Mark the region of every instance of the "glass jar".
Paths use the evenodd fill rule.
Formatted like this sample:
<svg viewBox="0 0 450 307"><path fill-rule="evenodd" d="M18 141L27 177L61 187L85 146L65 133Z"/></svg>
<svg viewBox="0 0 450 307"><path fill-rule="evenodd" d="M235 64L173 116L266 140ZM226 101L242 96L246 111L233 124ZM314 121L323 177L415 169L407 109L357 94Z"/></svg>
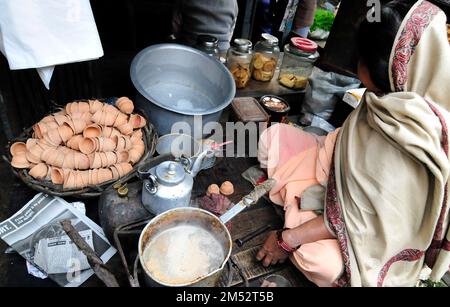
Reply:
<svg viewBox="0 0 450 307"><path fill-rule="evenodd" d="M218 40L216 37L208 35L199 35L197 38L197 43L196 48L204 52L208 55L218 59L220 58L218 44Z"/></svg>
<svg viewBox="0 0 450 307"><path fill-rule="evenodd" d="M267 82L271 80L275 72L278 59L279 58L280 50L278 46L278 38L272 35L265 33L261 34L261 40L255 45L254 50L254 56L252 64L252 76L254 80L260 81Z"/></svg>
<svg viewBox="0 0 450 307"><path fill-rule="evenodd" d="M250 40L240 38L234 40L230 48L227 53L227 66L233 76L236 83L236 87L239 89L246 87L250 79L251 75L251 65L253 57L252 44Z"/></svg>
<svg viewBox="0 0 450 307"><path fill-rule="evenodd" d="M290 43L285 45L283 60L280 69L279 82L286 87L294 89L301 89L305 88L308 82L308 79L312 72L314 64L319 56L317 49L318 47L316 43L306 38L295 37L291 39Z"/></svg>

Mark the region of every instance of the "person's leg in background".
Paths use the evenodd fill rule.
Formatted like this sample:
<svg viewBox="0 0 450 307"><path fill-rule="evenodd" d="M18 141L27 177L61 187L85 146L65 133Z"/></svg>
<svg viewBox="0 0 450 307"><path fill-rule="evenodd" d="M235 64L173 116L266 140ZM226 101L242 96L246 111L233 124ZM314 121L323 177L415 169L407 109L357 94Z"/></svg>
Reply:
<svg viewBox="0 0 450 307"><path fill-rule="evenodd" d="M303 37L307 38L309 31L310 27L314 21L315 12L317 7L317 0L300 0L297 8L296 15L294 19L293 31L297 34Z"/></svg>
<svg viewBox="0 0 450 307"><path fill-rule="evenodd" d="M273 14L271 8L271 3L270 5L271 0L257 0L257 2L254 21L251 41L256 41L260 40L262 33L267 33L272 34L273 20Z"/></svg>

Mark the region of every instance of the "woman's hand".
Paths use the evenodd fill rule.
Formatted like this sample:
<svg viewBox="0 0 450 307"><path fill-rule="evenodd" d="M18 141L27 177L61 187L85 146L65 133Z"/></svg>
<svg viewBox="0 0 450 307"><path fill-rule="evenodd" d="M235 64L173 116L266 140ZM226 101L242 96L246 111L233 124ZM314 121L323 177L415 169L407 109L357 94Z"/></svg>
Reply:
<svg viewBox="0 0 450 307"><path fill-rule="evenodd" d="M256 257L258 261L263 261L263 264L266 268L267 266L277 264L278 262L283 263L287 258L289 254L278 246L277 241L277 231L271 231L263 246L258 253Z"/></svg>

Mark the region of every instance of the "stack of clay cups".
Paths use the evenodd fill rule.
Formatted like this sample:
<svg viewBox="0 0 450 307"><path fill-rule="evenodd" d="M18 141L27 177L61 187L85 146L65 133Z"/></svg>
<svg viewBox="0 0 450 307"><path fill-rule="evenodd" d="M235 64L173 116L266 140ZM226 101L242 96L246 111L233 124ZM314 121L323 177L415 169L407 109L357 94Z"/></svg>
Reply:
<svg viewBox="0 0 450 307"><path fill-rule="evenodd" d="M68 103L62 111L47 116L33 126L33 136L25 142L16 142L9 148L12 156L11 165L19 169L29 169L29 176L39 180L48 180L57 185L62 185L66 189L78 189L93 185L98 185L111 180L116 180L132 171L133 165L140 160L145 151L142 129L146 124L146 120L138 114L133 114L134 106L132 101L125 96L116 100L116 106L109 105L97 100L90 100L86 102L78 102Z"/></svg>

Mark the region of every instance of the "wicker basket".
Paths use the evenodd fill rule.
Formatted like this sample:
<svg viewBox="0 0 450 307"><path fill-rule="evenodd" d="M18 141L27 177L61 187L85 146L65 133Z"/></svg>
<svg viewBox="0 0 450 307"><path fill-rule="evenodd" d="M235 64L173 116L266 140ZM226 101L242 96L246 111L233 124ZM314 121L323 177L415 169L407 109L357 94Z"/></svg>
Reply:
<svg viewBox="0 0 450 307"><path fill-rule="evenodd" d="M90 186L80 189L64 189L62 185L54 185L51 181L43 180L38 180L30 176L28 169L17 169L11 166L12 157L10 151L10 146L16 142L26 142L27 139L32 137L33 130L32 127L25 129L19 137L9 141L6 147L6 154L2 157L11 167L13 173L23 181L28 186L34 190L56 196L65 197L88 198L100 196L107 188L118 183L123 183L127 182L136 176L138 168L145 163L148 159L152 157L155 151L157 139L157 133L154 125L149 122L144 112L140 110L135 110L135 112L146 118L147 124L143 129L143 138L145 146L145 150L143 155L139 161L133 166L133 170L131 172L117 180L111 180L98 185ZM55 104L49 114L52 114L62 109L63 107ZM97 99L105 103L114 104L116 98L112 98L108 99ZM81 102L86 100L76 100Z"/></svg>

